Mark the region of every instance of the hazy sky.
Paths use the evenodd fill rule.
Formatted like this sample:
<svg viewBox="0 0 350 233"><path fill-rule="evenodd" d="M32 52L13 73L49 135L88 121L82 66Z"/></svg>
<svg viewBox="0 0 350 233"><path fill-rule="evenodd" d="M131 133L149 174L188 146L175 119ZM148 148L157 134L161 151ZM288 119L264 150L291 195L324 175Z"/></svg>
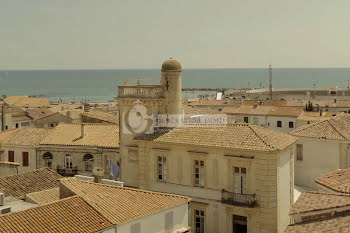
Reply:
<svg viewBox="0 0 350 233"><path fill-rule="evenodd" d="M175 57L187 68L267 67L270 62L276 67L350 67L350 0L344 0L136 0L0 0L0 69L10 69L43 68L47 69L140 68L159 68L163 60L169 57Z"/></svg>

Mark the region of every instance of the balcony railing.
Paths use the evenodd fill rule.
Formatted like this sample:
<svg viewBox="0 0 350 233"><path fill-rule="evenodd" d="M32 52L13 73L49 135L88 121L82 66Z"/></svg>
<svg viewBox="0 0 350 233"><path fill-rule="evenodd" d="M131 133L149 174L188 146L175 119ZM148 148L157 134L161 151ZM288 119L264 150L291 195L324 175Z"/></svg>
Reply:
<svg viewBox="0 0 350 233"><path fill-rule="evenodd" d="M229 192L225 190L222 190L222 203L238 206L249 207L251 208L256 206L257 204L255 194L245 194Z"/></svg>
<svg viewBox="0 0 350 233"><path fill-rule="evenodd" d="M78 174L78 170L77 167L70 168L66 168L59 166L57 166L57 173L61 175L66 177L70 177Z"/></svg>
<svg viewBox="0 0 350 233"><path fill-rule="evenodd" d="M134 86L119 86L118 89L118 97L131 98L157 98L162 97L162 90L160 85L136 85Z"/></svg>

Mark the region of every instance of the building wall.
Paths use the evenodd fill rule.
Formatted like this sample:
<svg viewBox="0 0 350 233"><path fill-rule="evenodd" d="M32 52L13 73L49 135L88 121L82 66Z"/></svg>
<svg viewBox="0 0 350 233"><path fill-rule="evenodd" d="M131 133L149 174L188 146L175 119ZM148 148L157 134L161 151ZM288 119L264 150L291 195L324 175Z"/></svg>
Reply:
<svg viewBox="0 0 350 233"><path fill-rule="evenodd" d="M14 162L21 164L18 167L18 172L26 172L31 171L36 169L36 151L34 147L28 146L10 146L2 145L1 147L4 151L2 154L2 161L9 161L8 155L8 151L14 151ZM28 152L28 158L29 166L23 166L22 152Z"/></svg>
<svg viewBox="0 0 350 233"><path fill-rule="evenodd" d="M294 184L293 180L291 180L294 175L293 172L294 171L293 166L293 162L294 158L293 154L294 150L290 150L292 151L287 151L281 154L278 160L277 178L278 182L277 189L278 213L278 232L284 232L288 225L292 223L290 218L286 218L285 216L288 216L293 203L294 195Z"/></svg>
<svg viewBox="0 0 350 233"><path fill-rule="evenodd" d="M205 232L211 233L232 232L232 215L238 215L248 217L248 232L254 233L265 232L283 232L286 224L289 224L290 218L288 214L289 210L289 206L292 201L293 197L290 192L293 182L292 172L290 172L290 156L294 157L292 147L284 152L276 154L270 153L249 153L242 151L237 151L198 147L167 145L143 142L139 142L138 155L137 161L134 163L138 165L138 182L140 188L156 191L174 193L189 196L193 199L190 210L189 222L192 228L194 227L194 209L205 210ZM222 193L222 188L233 193L233 167L243 167L247 169L247 193L256 195L258 206L253 208L243 207L225 204L221 203ZM194 160L203 160L205 165L204 172L204 187L194 187ZM166 182L161 182L157 180L157 156L166 156ZM234 157L226 155L239 155L254 156L254 159ZM286 190L284 186L277 192L277 186L283 184L291 185ZM284 176L282 181L277 179L278 169ZM287 201L287 204L279 204L278 197L283 197L282 201ZM282 156L283 163L277 159ZM205 152L203 153L195 153L190 151ZM282 208L279 215L277 209Z"/></svg>
<svg viewBox="0 0 350 233"><path fill-rule="evenodd" d="M16 165L3 163L0 162L0 177L8 176L13 175L17 173L17 167Z"/></svg>
<svg viewBox="0 0 350 233"><path fill-rule="evenodd" d="M184 228L188 226L188 204L186 203L179 206L151 215L143 217L134 221L129 222L125 224L117 225L117 233L130 233L130 229L132 225L136 224L140 224L140 233L171 233L179 229ZM165 215L171 212L173 213L173 228L165 229Z"/></svg>
<svg viewBox="0 0 350 233"><path fill-rule="evenodd" d="M283 132L288 133L295 129L296 127L296 117L280 116L259 115L250 115L232 114L228 114L228 123L243 123L244 121L244 117L248 117L249 121L249 123L272 129ZM277 127L277 121L281 121L282 123L282 127ZM289 122L293 122L293 128L289 128Z"/></svg>
<svg viewBox="0 0 350 233"><path fill-rule="evenodd" d="M305 186L310 188L317 189L317 185L314 181L321 176L325 175L325 174L344 167L347 163L344 159L344 155L346 158L346 145L342 145L340 142L328 140L309 139L305 138L300 138L297 143L303 145L303 161L298 161L295 154L295 185Z"/></svg>

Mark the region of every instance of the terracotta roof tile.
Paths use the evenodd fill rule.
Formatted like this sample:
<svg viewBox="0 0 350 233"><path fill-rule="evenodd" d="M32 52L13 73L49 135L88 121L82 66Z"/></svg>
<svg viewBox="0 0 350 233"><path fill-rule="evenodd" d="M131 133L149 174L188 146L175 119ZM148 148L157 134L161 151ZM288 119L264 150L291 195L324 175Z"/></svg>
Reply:
<svg viewBox="0 0 350 233"><path fill-rule="evenodd" d="M346 168L348 169L340 169L329 173L325 175L318 178L315 182L328 188L337 192L343 193L350 194L350 168Z"/></svg>
<svg viewBox="0 0 350 233"><path fill-rule="evenodd" d="M41 168L33 171L20 173L10 176L0 177L0 190L5 193L6 196L12 196L17 198L24 199L26 194L40 191L57 187L59 187L59 183L58 179L63 178L59 174L47 168Z"/></svg>
<svg viewBox="0 0 350 233"><path fill-rule="evenodd" d="M40 98L25 96L7 96L4 101L9 104L21 107L35 108L42 107L49 107L49 103L48 99Z"/></svg>
<svg viewBox="0 0 350 233"><path fill-rule="evenodd" d="M60 198L60 191L58 187L56 188L48 189L37 192L26 194L26 199L28 198L37 204L41 205L59 200Z"/></svg>
<svg viewBox="0 0 350 233"><path fill-rule="evenodd" d="M177 195L154 192L135 189L108 185L84 181L73 178L65 178L60 180L62 185L63 185L77 195L82 197L93 207L114 224L120 224L126 222L159 212L185 203L190 201L190 198Z"/></svg>
<svg viewBox="0 0 350 233"><path fill-rule="evenodd" d="M112 124L84 124L85 129L85 133L84 137L81 137L81 124L65 123L61 123L55 127L51 133L45 138L41 141L40 145L52 145L75 146L85 146L105 148L119 148L119 126Z"/></svg>
<svg viewBox="0 0 350 233"><path fill-rule="evenodd" d="M45 108L35 108L31 109L28 109L27 108L26 113L35 120L48 116L53 114L55 113L50 110L51 109Z"/></svg>
<svg viewBox="0 0 350 233"><path fill-rule="evenodd" d="M32 146L39 145L40 141L49 135L52 131L52 129L48 128L25 127L23 127L6 131L0 132L0 144L3 145L11 145L28 146Z"/></svg>
<svg viewBox="0 0 350 233"><path fill-rule="evenodd" d="M291 135L301 137L321 139L337 140L342 141L350 141L350 114L341 114L343 115L336 116L329 119L300 127L295 130L291 132Z"/></svg>
<svg viewBox="0 0 350 233"><path fill-rule="evenodd" d="M119 119L117 115L112 114L100 111L93 111L91 112L84 112L82 115L83 119L84 117L91 118L98 119L98 120L106 122L106 123L119 124Z"/></svg>
<svg viewBox="0 0 350 233"><path fill-rule="evenodd" d="M285 133L249 124L230 124L232 125L218 126L205 126L185 127L181 127L170 129L165 128L156 130L153 134L145 134L135 137L136 140L152 141L161 143L190 145L214 147L254 151L263 151L267 152L283 150L284 149L296 141L296 138Z"/></svg>
<svg viewBox="0 0 350 233"><path fill-rule="evenodd" d="M28 209L23 211L0 215L0 232L14 232L27 233L50 232L70 233L74 232L79 233L90 233L99 231L113 226L114 225L99 213L80 197L75 196L73 197L67 198L56 202Z"/></svg>
<svg viewBox="0 0 350 233"><path fill-rule="evenodd" d="M339 194L328 193L308 192L303 192L298 199L294 204L290 213L291 215L301 213L305 213L315 211L324 210L341 207L346 206L350 206L350 197L349 195Z"/></svg>
<svg viewBox="0 0 350 233"><path fill-rule="evenodd" d="M261 115L280 116L287 116L298 117L303 111L303 107L280 106L257 105L253 106L247 105L241 105L240 107L230 106L225 107L222 111L222 113L234 114L241 115Z"/></svg>
<svg viewBox="0 0 350 233"><path fill-rule="evenodd" d="M340 217L336 217L328 219L323 219L318 221L306 222L292 225L288 226L285 232L283 233L338 233L346 233L350 232L350 216L338 216Z"/></svg>

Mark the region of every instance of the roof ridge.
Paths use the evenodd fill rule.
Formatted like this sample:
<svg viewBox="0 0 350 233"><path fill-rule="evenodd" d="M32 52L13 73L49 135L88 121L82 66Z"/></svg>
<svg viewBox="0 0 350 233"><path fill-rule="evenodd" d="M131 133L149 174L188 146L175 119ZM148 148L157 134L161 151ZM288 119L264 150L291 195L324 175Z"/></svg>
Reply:
<svg viewBox="0 0 350 233"><path fill-rule="evenodd" d="M331 118L329 120L328 118L328 123L342 136L345 140L349 140L349 138L345 136L344 135L344 134L340 132L338 128L333 124L333 120L335 119Z"/></svg>
<svg viewBox="0 0 350 233"><path fill-rule="evenodd" d="M5 179L7 178L16 176L21 175L25 175L23 174L27 173L25 174L32 173L43 170L47 170L60 176L59 174L55 172L51 169L47 167L41 167L43 168L39 168L34 170L22 172L7 176L1 177L0 176L0 181L1 179Z"/></svg>
<svg viewBox="0 0 350 233"><path fill-rule="evenodd" d="M123 187L107 184L99 183L88 181L80 180L74 177L70 178L62 178L58 180L61 181L72 181L72 180L84 183L96 185L103 186L107 186L112 188L123 189L145 193L158 194L156 195L168 196L177 197L187 199L191 199L189 198L181 195L165 193L161 192L158 192L146 190L133 188L127 187Z"/></svg>
<svg viewBox="0 0 350 233"><path fill-rule="evenodd" d="M307 192L302 192L305 193L313 194L322 195L336 196L349 197L350 199L350 195L342 193L329 193L325 192L309 191L305 191Z"/></svg>
<svg viewBox="0 0 350 233"><path fill-rule="evenodd" d="M253 125L249 124L247 124L248 126L254 133L264 144L270 148L272 148L274 150L278 150L276 147L272 146L269 144L263 139L261 137L255 130L254 128L253 130ZM255 125L254 127L256 127Z"/></svg>

